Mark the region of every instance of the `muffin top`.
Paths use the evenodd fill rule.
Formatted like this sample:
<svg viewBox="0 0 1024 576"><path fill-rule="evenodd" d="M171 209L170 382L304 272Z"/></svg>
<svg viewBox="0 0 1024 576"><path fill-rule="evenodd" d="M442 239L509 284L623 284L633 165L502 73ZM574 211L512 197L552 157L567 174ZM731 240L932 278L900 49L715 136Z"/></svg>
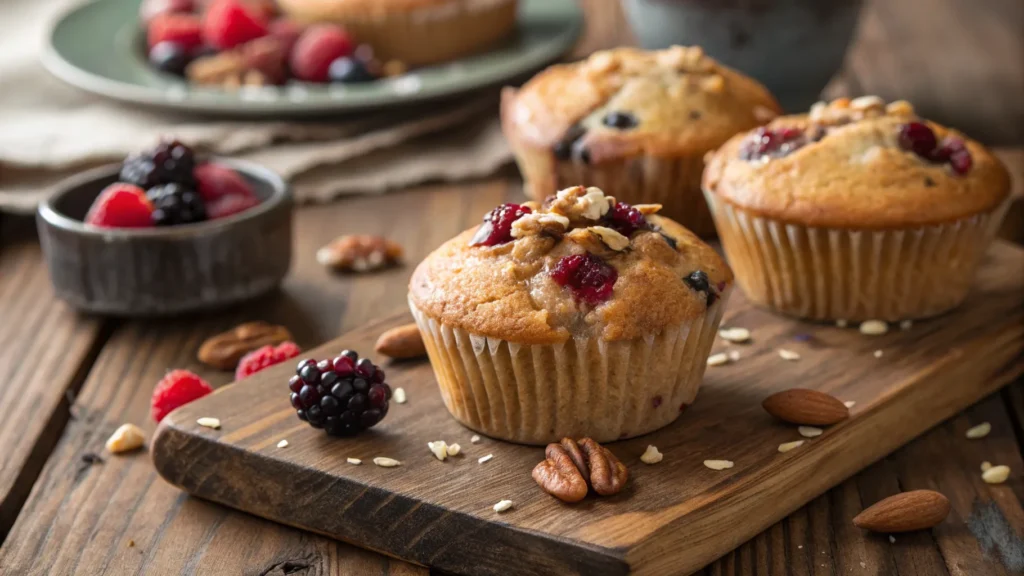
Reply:
<svg viewBox="0 0 1024 576"><path fill-rule="evenodd" d="M666 50L649 52L629 47L597 52L581 62L551 66L533 78L517 91L508 90L503 94L502 118L506 136L527 144L551 149L562 159L576 158L595 163L640 154L663 156L700 155L719 146L734 134L764 124L782 111L767 89L756 81L718 63L704 54L701 48L675 46Z"/></svg>
<svg viewBox="0 0 1024 576"><path fill-rule="evenodd" d="M598 189L579 186L560 191L542 203L504 204L486 215L483 224L460 234L430 254L415 270L410 285L410 299L417 308L440 322L481 335L523 344L550 344L576 337L599 337L609 341L633 339L660 333L663 329L701 316L732 280L732 273L715 251L674 221L655 215L661 205L627 205L605 195Z"/></svg>
<svg viewBox="0 0 1024 576"><path fill-rule="evenodd" d="M1009 174L1003 165L983 146L956 131L919 118L910 104L900 100L887 105L875 95L816 104L808 114L780 117L764 127L732 138L709 158L703 180L705 189L740 207L766 217L813 227L881 229L940 224L987 212L998 206L1009 194Z"/></svg>

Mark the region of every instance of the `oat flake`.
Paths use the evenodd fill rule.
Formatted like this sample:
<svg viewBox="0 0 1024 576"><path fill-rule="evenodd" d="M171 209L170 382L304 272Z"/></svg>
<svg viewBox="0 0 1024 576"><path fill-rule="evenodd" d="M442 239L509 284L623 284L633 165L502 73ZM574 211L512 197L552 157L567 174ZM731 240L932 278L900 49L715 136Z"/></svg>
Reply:
<svg viewBox="0 0 1024 576"><path fill-rule="evenodd" d="M817 437L823 434L823 430L820 428L809 426L799 426L798 431L802 437L810 438Z"/></svg>
<svg viewBox="0 0 1024 576"><path fill-rule="evenodd" d="M987 421L970 428L966 432L966 438L971 439L980 439L986 437L991 431L991 424Z"/></svg>
<svg viewBox="0 0 1024 576"><path fill-rule="evenodd" d="M392 398L396 403L400 404L404 404L407 400L406 392L402 387L398 387L393 391Z"/></svg>
<svg viewBox="0 0 1024 576"><path fill-rule="evenodd" d="M702 463L708 468L714 470L723 470L732 468L734 466L734 462L726 460L706 460Z"/></svg>
<svg viewBox="0 0 1024 576"><path fill-rule="evenodd" d="M494 511L499 513L504 512L508 510L513 507L513 502L510 500L502 500L493 506Z"/></svg>
<svg viewBox="0 0 1024 576"><path fill-rule="evenodd" d="M372 460L374 464L381 467L394 467L402 465L399 461L389 458L385 457L376 457Z"/></svg>
<svg viewBox="0 0 1024 576"><path fill-rule="evenodd" d="M284 439L283 439L277 443L277 448L284 448L288 446L289 444L288 440Z"/></svg>
<svg viewBox="0 0 1024 576"><path fill-rule="evenodd" d="M221 424L219 419L211 417L202 417L196 420L198 425L216 430L220 428Z"/></svg>

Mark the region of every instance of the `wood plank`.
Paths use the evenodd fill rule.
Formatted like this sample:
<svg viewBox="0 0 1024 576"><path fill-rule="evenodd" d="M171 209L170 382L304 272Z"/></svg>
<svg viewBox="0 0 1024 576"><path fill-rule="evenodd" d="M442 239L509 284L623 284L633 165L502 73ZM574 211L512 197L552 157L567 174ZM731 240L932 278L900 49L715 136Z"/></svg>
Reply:
<svg viewBox="0 0 1024 576"><path fill-rule="evenodd" d="M446 415L427 363L398 364L388 368L389 382L410 392L410 403L396 407L377 432L352 439L332 440L295 419L282 388L294 367L278 366L167 417L153 444L154 462L164 478L194 494L277 521L310 529L407 559L453 571L486 574L522 573L673 574L695 570L739 545L817 495L1024 372L1024 312L1019 305L1024 279L1016 272L1024 266L1024 249L998 243L987 256L973 299L953 313L873 340L854 331L791 321L752 307L739 295L730 303L725 324L751 327L757 342L744 348L741 362L709 371L698 400L676 424L643 438L614 443L613 448L634 473L632 489L617 497L570 507L561 505L537 489L528 473L543 450L492 441L470 447L466 442L470 433ZM778 444L796 437L793 428L774 423L760 408L759 399L796 381L857 402L854 417L786 456L776 454ZM360 329L311 352L316 358L335 354L344 348L368 349L383 329L409 320L404 313ZM831 500L830 524L844 527L862 506L856 484L850 486ZM423 444L436 438L467 445L466 456L447 463L436 462ZM315 487L311 492L339 513L329 517L308 513L309 493L293 489L294 484ZM346 465L349 455L368 461L375 456L388 456L406 463L398 469ZM831 559L841 574L859 566L863 553L846 547ZM636 460L650 442L667 454L664 462L654 467L640 466ZM714 474L700 465L706 457L736 460L735 469ZM783 346L801 350L803 361L785 364L774 351ZM497 517L489 507L505 497L516 502L515 511ZM195 424L200 416L220 417L223 429L215 432ZM472 460L489 451L496 457L483 468ZM869 484L882 492L897 488L894 482ZM810 344L794 342L797 333L811 333ZM520 560L512 569L503 559L514 552ZM748 570L753 559L743 556L736 569ZM274 447L281 437L292 443L286 451ZM244 403L251 408L242 414L233 408ZM883 358L873 358L875 348L885 350Z"/></svg>
<svg viewBox="0 0 1024 576"><path fill-rule="evenodd" d="M66 392L73 393L81 383L103 340L101 322L78 315L58 301L53 294L34 232L34 220L8 217L4 220L0 245L0 446L5 447L0 453L0 542L5 538L69 417Z"/></svg>
<svg viewBox="0 0 1024 576"><path fill-rule="evenodd" d="M135 422L151 434L154 428L148 406L152 387L169 368L194 369L216 386L232 380L230 374L213 371L197 364L194 355L203 339L245 320L260 319L287 325L302 346L321 342L404 301L410 266L361 276L336 276L315 262L315 250L340 233L374 233L390 235L407 249L407 262L418 262L432 247L477 221L490 208L519 191L502 180L455 188L438 186L375 198L355 198L333 206L304 208L298 213L294 268L280 293L219 314L155 322L126 322L115 330L83 384L74 408L79 417L71 422L47 463L0 553L0 573L46 575L118 573L261 574L310 573L344 576L426 574L426 570L319 536L289 528L189 497L158 479L146 452L123 457L103 455L103 464L85 465L83 454L103 454L103 441L120 423ZM62 367L56 352L40 353L36 355ZM27 415L19 422L28 423L31 412L25 404L18 404Z"/></svg>

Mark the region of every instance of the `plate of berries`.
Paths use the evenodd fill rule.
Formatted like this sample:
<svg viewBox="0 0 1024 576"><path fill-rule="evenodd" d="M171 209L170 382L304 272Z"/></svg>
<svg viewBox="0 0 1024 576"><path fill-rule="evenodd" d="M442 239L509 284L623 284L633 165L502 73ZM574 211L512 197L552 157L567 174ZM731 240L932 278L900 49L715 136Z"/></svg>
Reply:
<svg viewBox="0 0 1024 576"><path fill-rule="evenodd" d="M411 67L400 61L377 58L373 45L362 41L342 26L328 22L304 23L279 15L272 0L144 0L140 8L139 0L98 0L72 8L60 17L48 34L42 60L46 68L57 77L81 89L125 102L210 114L263 117L289 117L337 114L402 105L450 96L501 83L543 67L569 50L582 30L582 14L573 0L520 0L515 32L490 49L454 60L421 67Z"/></svg>

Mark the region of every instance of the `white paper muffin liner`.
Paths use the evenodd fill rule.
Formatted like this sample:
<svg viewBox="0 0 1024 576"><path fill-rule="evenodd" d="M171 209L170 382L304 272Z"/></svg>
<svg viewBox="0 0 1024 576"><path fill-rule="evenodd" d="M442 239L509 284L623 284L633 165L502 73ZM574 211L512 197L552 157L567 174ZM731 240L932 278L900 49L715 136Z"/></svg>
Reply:
<svg viewBox="0 0 1024 576"><path fill-rule="evenodd" d="M419 310L410 300L410 307L422 335L447 409L463 425L489 436L518 443L542 445L568 437L590 437L601 443L638 436L663 427L674 421L694 401L706 367L706 362L732 286L701 316L687 323L665 329L661 334L633 340L609 342L599 338L574 338L564 343L548 345L525 345L477 335L439 322Z"/></svg>
<svg viewBox="0 0 1024 576"><path fill-rule="evenodd" d="M807 319L860 321L872 319L894 321L935 316L956 307L966 299L977 268L998 229L1007 206L1006 202L991 212L977 215L947 224L893 230L857 230L805 227L763 217L737 207L705 190L727 259L736 276L738 284L752 301L785 314Z"/></svg>

